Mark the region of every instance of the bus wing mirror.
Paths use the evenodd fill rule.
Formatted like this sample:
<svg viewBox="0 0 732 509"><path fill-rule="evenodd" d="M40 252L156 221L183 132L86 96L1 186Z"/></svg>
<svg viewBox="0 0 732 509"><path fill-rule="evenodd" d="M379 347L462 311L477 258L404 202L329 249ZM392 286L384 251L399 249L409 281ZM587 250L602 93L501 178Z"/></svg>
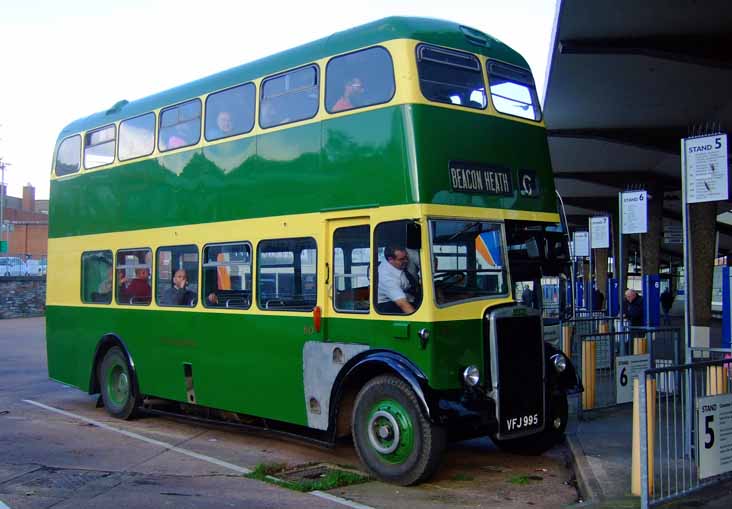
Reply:
<svg viewBox="0 0 732 509"><path fill-rule="evenodd" d="M421 227L418 222L411 221L406 224L406 230L405 234L406 240L406 248L414 250L421 250Z"/></svg>

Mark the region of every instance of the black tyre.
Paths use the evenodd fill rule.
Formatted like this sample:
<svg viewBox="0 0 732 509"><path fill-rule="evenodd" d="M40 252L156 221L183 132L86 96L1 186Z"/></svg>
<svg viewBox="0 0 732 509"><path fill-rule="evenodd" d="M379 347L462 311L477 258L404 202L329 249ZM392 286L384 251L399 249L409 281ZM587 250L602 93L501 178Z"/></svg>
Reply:
<svg viewBox="0 0 732 509"><path fill-rule="evenodd" d="M127 357L120 347L116 346L108 350L98 368L98 380L104 405L108 413L114 417L122 419L131 419L136 415L141 402L139 392Z"/></svg>
<svg viewBox="0 0 732 509"><path fill-rule="evenodd" d="M532 455L539 455L550 449L554 446L564 441L566 428L568 420L568 406L567 397L564 393L552 397L550 405L549 419L547 420L545 429L540 433L522 438L501 440L493 437L494 443L501 449L505 451L519 454Z"/></svg>
<svg viewBox="0 0 732 509"><path fill-rule="evenodd" d="M358 456L371 473L384 481L406 486L418 483L430 477L439 465L445 447L446 437L444 429L431 423L423 414L416 396L408 384L395 376L385 375L370 380L357 395L354 407L352 422L353 440Z"/></svg>

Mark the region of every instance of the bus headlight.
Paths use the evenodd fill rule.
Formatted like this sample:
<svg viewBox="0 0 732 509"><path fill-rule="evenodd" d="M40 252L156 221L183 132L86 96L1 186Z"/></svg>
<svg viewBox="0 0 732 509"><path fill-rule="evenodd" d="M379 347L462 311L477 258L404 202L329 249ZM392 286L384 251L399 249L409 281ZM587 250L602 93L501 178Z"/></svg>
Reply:
<svg viewBox="0 0 732 509"><path fill-rule="evenodd" d="M561 354L555 354L552 358L553 363L555 368L558 373L562 373L566 369L567 365L567 360L565 356Z"/></svg>
<svg viewBox="0 0 732 509"><path fill-rule="evenodd" d="M480 374L479 369L475 366L468 366L463 373L463 379L467 386L473 387L478 384L480 380Z"/></svg>

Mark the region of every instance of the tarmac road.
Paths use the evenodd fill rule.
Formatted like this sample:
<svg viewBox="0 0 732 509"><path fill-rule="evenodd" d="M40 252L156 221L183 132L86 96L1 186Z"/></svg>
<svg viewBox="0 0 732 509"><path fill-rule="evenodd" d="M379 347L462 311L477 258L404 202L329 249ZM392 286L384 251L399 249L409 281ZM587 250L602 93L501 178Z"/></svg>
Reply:
<svg viewBox="0 0 732 509"><path fill-rule="evenodd" d="M284 463L292 466L317 462L361 467L350 444L330 450L234 430L207 427L189 421L158 417L145 417L130 422L110 418L102 408L96 408L96 397L47 379L43 318L0 320L0 509L116 507L154 508L167 507L185 508L232 507L263 508L352 508L421 507L429 508L520 507L562 507L578 500L564 446L539 457L522 457L498 453L487 438L451 445L440 470L431 482L406 489L374 481L315 494L296 492L242 476L259 464Z"/></svg>

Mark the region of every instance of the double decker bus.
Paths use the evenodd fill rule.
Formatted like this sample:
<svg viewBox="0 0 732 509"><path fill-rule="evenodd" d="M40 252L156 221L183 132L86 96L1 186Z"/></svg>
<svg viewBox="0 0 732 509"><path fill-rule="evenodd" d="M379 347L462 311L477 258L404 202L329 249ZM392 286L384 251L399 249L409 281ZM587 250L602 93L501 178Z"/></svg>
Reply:
<svg viewBox="0 0 732 509"><path fill-rule="evenodd" d="M543 340L541 313L517 303L512 284L514 270L525 280L536 280L564 247L547 241L559 220L545 131L532 76L524 59L503 43L475 29L445 21L395 17L367 24L140 100L120 103L70 124L58 136L51 179L47 308L47 351L50 378L100 396L110 415L126 419L162 403L183 412L289 430L329 444L348 435L367 469L383 480L408 486L432 475L449 440L488 435L505 449L541 452L562 438L567 421L567 395L582 388L569 359Z"/></svg>

